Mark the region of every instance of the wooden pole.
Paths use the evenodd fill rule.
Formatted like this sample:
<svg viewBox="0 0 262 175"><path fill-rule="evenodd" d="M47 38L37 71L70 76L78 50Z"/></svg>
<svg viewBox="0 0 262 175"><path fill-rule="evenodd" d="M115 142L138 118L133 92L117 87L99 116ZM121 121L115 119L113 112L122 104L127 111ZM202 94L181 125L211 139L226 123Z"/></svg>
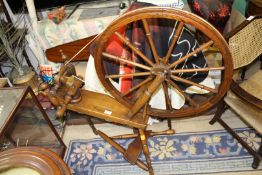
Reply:
<svg viewBox="0 0 262 175"><path fill-rule="evenodd" d="M213 89L209 87L199 84L195 83L191 81L177 76L171 75L171 78L177 81L184 82L184 83L192 85L208 91L210 92L217 93L217 90L215 89Z"/></svg>
<svg viewBox="0 0 262 175"><path fill-rule="evenodd" d="M191 69L180 69L172 70L171 73L176 73L174 74L183 73L198 72L206 72L216 70L223 70L226 68L223 66L221 67L212 67L208 68L210 67L205 68Z"/></svg>
<svg viewBox="0 0 262 175"><path fill-rule="evenodd" d="M166 64L170 58L171 55L174 49L174 47L177 42L178 38L179 38L183 28L184 24L182 21L181 21L178 26L178 28L177 28L172 41L170 45L169 49L163 61L164 64Z"/></svg>
<svg viewBox="0 0 262 175"><path fill-rule="evenodd" d="M159 64L159 57L157 53L156 48L155 46L152 38L151 35L148 24L146 20L147 19L142 19L143 24L146 34L146 36L149 42L149 44L151 48L155 61L156 64Z"/></svg>
<svg viewBox="0 0 262 175"><path fill-rule="evenodd" d="M131 65L139 67L146 70L151 70L151 68L147 66L131 61L126 58L122 58L109 54L105 52L103 52L102 55L106 57L117 61L126 63L127 64L131 64Z"/></svg>
<svg viewBox="0 0 262 175"><path fill-rule="evenodd" d="M148 87L142 95L138 99L135 103L130 110L127 115L130 119L136 114L137 114L142 107L149 101L152 95L162 82L164 81L165 77L164 75L157 75L155 79L153 81Z"/></svg>
<svg viewBox="0 0 262 175"><path fill-rule="evenodd" d="M105 76L105 78L121 78L119 77L130 78L140 76L145 76L153 74L150 72L139 72L137 73L123 74L108 75Z"/></svg>
<svg viewBox="0 0 262 175"><path fill-rule="evenodd" d="M152 66L154 65L153 62L140 51L132 44L124 37L119 33L117 32L115 32L116 36L126 45L131 49L138 55L146 62L150 65Z"/></svg>

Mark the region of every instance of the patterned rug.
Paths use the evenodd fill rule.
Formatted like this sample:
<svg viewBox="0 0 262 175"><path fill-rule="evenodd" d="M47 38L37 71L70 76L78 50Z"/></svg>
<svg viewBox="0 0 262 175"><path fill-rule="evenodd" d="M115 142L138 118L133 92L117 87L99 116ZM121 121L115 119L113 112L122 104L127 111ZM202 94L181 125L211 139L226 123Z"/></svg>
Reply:
<svg viewBox="0 0 262 175"><path fill-rule="evenodd" d="M175 134L170 136L159 136L150 138L148 142L151 158L153 165L154 171L156 175L190 174L207 174L223 172L255 171L261 171L262 165L256 170L251 169L252 157L228 133L223 130L219 130L217 131ZM131 165L112 147L101 139L95 139L93 140L75 140L71 141L66 155L65 160L71 169L74 175L147 175L148 173L135 166ZM251 128L240 128L236 130L240 136L246 140L248 144L257 149L261 141L261 137L256 134ZM131 138L126 140L118 140L116 141L125 147L133 140ZM145 160L143 156L140 159Z"/></svg>

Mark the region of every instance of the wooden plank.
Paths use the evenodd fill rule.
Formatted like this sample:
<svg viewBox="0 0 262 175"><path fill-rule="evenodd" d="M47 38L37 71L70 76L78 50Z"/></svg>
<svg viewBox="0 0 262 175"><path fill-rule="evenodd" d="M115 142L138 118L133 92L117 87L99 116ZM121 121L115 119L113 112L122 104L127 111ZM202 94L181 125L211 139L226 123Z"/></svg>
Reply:
<svg viewBox="0 0 262 175"><path fill-rule="evenodd" d="M54 62L63 62L66 60L62 58L62 56L61 51L67 58L68 59L72 58L74 55L96 36L97 35L94 35L89 37L75 41L70 42L65 44L59 45L58 46L47 49L45 53L48 60ZM86 48L73 60L71 61L87 61L89 57L90 53L90 46Z"/></svg>
<svg viewBox="0 0 262 175"><path fill-rule="evenodd" d="M67 109L80 113L106 120L110 122L112 122L132 127L144 129L148 123L144 123L142 114L138 113L133 119L127 118L127 114L130 109L125 106L110 96L86 90L81 90L82 99L80 102L73 104L68 104Z"/></svg>

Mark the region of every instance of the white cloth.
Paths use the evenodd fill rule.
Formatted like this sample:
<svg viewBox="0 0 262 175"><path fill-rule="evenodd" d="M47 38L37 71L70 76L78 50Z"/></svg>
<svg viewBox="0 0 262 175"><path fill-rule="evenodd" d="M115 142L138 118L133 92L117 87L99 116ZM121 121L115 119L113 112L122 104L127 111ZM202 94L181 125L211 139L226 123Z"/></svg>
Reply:
<svg viewBox="0 0 262 175"><path fill-rule="evenodd" d="M97 74L95 67L94 59L92 55L90 55L89 58L87 65L85 76L85 84L84 88L87 90L104 94L111 96L111 95L105 88L100 81ZM114 86L119 90L119 85L116 83L112 81L111 81Z"/></svg>

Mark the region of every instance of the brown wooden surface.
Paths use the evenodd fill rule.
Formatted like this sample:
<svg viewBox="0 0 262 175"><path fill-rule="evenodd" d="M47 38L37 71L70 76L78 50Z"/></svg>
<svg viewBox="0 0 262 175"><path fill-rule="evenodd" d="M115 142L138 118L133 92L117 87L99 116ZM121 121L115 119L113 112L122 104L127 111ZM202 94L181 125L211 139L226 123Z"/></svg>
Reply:
<svg viewBox="0 0 262 175"><path fill-rule="evenodd" d="M189 57L200 51L204 51L211 46L215 46L220 54L222 55L223 68L220 86L213 89L208 88L201 85L200 88L210 91L211 96L208 96L204 102L195 101L199 105L185 105L180 109L177 110L173 109L162 110L149 107L148 114L160 118L170 118L191 116L196 115L207 110L213 106L222 98L229 88L233 71L231 55L227 44L222 35L210 24L198 16L186 11L171 8L161 7L149 7L144 8L138 9L122 15L107 27L105 31L101 34L96 44L100 47L96 47L94 52L95 62L95 66L100 80L103 85L115 98L115 99L129 108L132 109L134 104L137 104L137 102L144 93L143 87L138 87L137 91L133 91L127 96L116 89L109 80L104 65L104 61L112 60L123 63L132 65L141 68L146 72L151 71L152 75L145 76L145 79L151 76L153 77L152 81L157 78L157 74L164 74L167 84L173 86L168 82L172 81L170 74L174 74L165 72L171 72L175 67L177 65L184 61ZM169 63L166 62L170 53L176 42L172 43L167 54L164 58L160 58L155 51L155 47L148 30L147 20L152 18L161 18L178 21L180 27L178 27L177 35L179 35L183 25L190 25L203 33L210 41L201 45L200 48L190 53L182 59L177 62ZM122 27L127 26L131 23L137 21L144 22L145 36L147 32L147 36L153 55L155 62L151 61L146 55L136 48L137 47L117 31ZM107 44L112 35L116 35L125 46L132 50L134 54L139 55L145 63L143 64L133 61L132 58L121 58L105 51ZM144 100L139 106L140 107L149 100ZM131 93L134 98L130 100ZM135 94L142 93L137 97ZM188 81L182 81L188 84ZM158 69L160 66L160 72ZM160 60L158 64L158 59ZM159 86L161 86L160 82ZM137 109L133 112L137 111Z"/></svg>
<svg viewBox="0 0 262 175"><path fill-rule="evenodd" d="M0 172L3 172L5 170L18 167L25 167L33 169L40 173L42 175L71 175L70 169L68 167L62 158L61 158L55 153L47 149L41 147L37 147L30 146L26 147L21 147L8 150L4 151L0 153Z"/></svg>
<svg viewBox="0 0 262 175"><path fill-rule="evenodd" d="M130 109L125 106L117 101L113 98L109 96L98 93L93 92L86 90L81 90L82 99L79 103L73 104L68 104L67 109L80 113L96 117L101 119L120 124L129 126L130 127L140 128L144 129L145 128L147 124L143 120L142 114L136 114L139 115L131 120L127 117L127 114Z"/></svg>
<svg viewBox="0 0 262 175"><path fill-rule="evenodd" d="M54 62L63 62L66 60L62 58L61 51L62 49L63 54L69 59L71 58L80 50L89 42L95 37L97 36L95 35L90 37L67 43L54 47L47 49L46 52L45 51L48 60ZM74 59L71 61L87 61L89 57L90 53L90 49L91 48L87 47Z"/></svg>

